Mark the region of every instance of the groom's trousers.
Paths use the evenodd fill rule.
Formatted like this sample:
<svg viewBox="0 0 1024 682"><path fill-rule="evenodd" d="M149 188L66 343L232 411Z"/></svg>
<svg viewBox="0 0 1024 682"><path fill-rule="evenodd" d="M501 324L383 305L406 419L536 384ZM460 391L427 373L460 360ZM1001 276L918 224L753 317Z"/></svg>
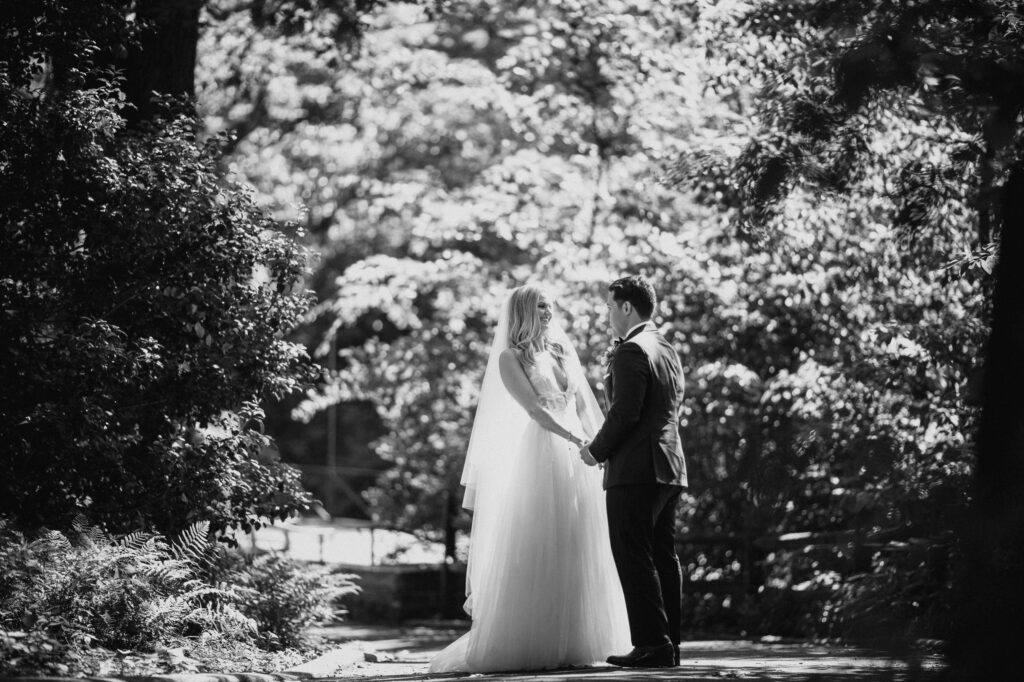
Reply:
<svg viewBox="0 0 1024 682"><path fill-rule="evenodd" d="M633 646L653 646L668 643L679 645L681 623L681 569L675 550L675 518L682 487L655 483L615 486L605 490L612 551L624 593Z"/></svg>

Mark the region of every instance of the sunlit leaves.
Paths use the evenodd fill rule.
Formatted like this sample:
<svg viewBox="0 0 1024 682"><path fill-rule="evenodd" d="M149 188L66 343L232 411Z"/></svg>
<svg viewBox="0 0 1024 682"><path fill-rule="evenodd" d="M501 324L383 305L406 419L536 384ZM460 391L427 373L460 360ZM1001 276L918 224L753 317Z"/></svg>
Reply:
<svg viewBox="0 0 1024 682"><path fill-rule="evenodd" d="M294 83L293 101L312 101L326 82L337 97L333 110L308 108L308 120L255 129L231 161L281 216L302 216L322 255L314 346L328 353L332 335L339 347L334 383L310 394L298 411L302 419L337 402L371 399L389 428L374 448L393 466L369 493L379 517L438 535L446 493L455 493L484 361L501 300L509 288L532 278L547 283L596 389L603 379L600 358L610 339L602 303L607 282L627 271L651 276L662 298L656 321L681 354L688 385L681 428L694 488L682 515L683 533L761 536L849 527L852 523L931 534L949 509L962 501L970 410L962 405L964 383L979 350L982 277L953 281L946 263L983 272L967 232L971 201L962 181L972 137L953 119L922 112L921 101L879 97L857 114L839 111L822 82L829 70L812 52L821 16L797 17L796 29L781 38L759 27L793 19L752 13L761 3L565 3L545 8L526 3L458 2L433 17L399 4L375 14L361 53L346 56L345 68ZM893 229L903 205L928 211L929 230ZM672 188L657 182L679 157ZM761 236L769 248L751 248L741 236ZM819 584L793 568L793 584Z"/></svg>

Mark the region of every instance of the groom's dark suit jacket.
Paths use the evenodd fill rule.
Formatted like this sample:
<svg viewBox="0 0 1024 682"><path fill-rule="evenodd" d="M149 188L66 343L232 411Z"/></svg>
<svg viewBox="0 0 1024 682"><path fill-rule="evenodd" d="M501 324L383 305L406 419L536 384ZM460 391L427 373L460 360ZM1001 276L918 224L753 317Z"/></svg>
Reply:
<svg viewBox="0 0 1024 682"><path fill-rule="evenodd" d="M687 474L678 427L678 417L684 390L682 370L677 352L649 321L628 335L613 353L605 389L610 405L604 424L591 443L590 452L598 462L605 462L604 488L634 484L659 483L687 486Z"/></svg>

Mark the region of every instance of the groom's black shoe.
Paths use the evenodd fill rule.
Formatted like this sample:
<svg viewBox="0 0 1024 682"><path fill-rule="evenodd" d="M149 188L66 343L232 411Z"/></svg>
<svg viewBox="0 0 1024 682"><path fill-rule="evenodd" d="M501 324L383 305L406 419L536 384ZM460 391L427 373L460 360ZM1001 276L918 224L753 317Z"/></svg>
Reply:
<svg viewBox="0 0 1024 682"><path fill-rule="evenodd" d="M652 646L637 646L628 654L620 656L614 655L607 657L607 663L614 665L624 667L672 667L677 664L675 658L675 647L669 644Z"/></svg>

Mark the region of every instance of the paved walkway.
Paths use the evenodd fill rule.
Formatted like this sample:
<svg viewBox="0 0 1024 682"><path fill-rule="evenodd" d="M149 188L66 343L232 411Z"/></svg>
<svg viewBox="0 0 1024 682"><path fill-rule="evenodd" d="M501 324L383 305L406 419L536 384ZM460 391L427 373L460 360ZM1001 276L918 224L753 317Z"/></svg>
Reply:
<svg viewBox="0 0 1024 682"><path fill-rule="evenodd" d="M693 682L720 682L731 679L772 682L872 682L932 679L940 671L940 661L933 655L914 665L894 660L881 653L846 647L797 643L734 641L697 641L684 643L680 668L627 670L606 665L544 672L477 675L428 675L427 670L431 657L465 630L458 627L419 627L389 628L344 625L327 629L322 632L339 642L335 670L328 672L322 660L319 670L309 670L316 679L372 680L376 682L435 681L476 679L485 680L508 679L514 680L606 682L625 680L685 680Z"/></svg>
<svg viewBox="0 0 1024 682"><path fill-rule="evenodd" d="M939 658L930 655L912 665L879 653L847 647L798 643L734 641L694 641L683 644L681 667L668 669L624 669L605 665L533 673L429 675L427 671L432 657L466 630L463 624L396 627L363 626L348 624L319 630L337 644L328 653L310 662L280 673L239 672L235 674L176 674L137 678L85 678L99 682L309 682L315 681L420 682L515 680L545 682L638 682L644 680L680 680L692 682L720 682L731 679L765 682L934 682L941 670ZM9 678L24 682L70 682L60 678Z"/></svg>

